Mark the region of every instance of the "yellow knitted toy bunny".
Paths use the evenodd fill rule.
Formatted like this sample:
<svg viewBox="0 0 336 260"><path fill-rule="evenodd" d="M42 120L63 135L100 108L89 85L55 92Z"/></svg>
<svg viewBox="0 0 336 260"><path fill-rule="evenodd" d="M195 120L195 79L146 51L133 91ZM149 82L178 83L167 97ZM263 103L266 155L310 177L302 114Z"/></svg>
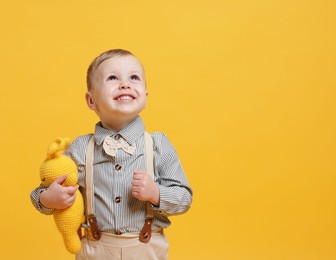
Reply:
<svg viewBox="0 0 336 260"><path fill-rule="evenodd" d="M69 158L63 155L63 152L67 149L70 144L70 138L58 138L50 144L47 153L47 158L42 164L40 170L40 175L42 183L47 187L55 180L59 177L67 174L67 177L62 186L73 186L77 185L78 179L78 173L76 164ZM82 195L78 189L76 192L76 199L73 205L64 210L59 210L55 209L53 213L54 220L59 231L62 235L66 248L70 253L75 254L80 251L81 245L77 231L84 219L84 204Z"/></svg>

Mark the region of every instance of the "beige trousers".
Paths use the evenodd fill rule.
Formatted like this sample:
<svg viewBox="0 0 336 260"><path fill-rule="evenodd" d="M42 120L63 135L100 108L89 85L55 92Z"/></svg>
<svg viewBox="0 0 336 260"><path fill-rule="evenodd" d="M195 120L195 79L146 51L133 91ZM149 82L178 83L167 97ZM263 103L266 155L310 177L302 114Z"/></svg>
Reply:
<svg viewBox="0 0 336 260"><path fill-rule="evenodd" d="M97 241L95 240L90 240L85 237L82 240L81 251L76 256L76 260L92 260L90 259L99 260L148 260L168 260L168 242L164 232L159 233L152 233L151 240L147 243L143 243L139 241L139 236L120 235L120 236L103 233L101 239Z"/></svg>

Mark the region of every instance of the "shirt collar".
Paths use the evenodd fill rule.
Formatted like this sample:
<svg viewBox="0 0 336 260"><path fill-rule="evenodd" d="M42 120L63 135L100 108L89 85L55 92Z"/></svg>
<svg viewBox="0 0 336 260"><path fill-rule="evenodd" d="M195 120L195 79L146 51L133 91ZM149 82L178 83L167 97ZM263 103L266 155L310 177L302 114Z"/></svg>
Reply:
<svg viewBox="0 0 336 260"><path fill-rule="evenodd" d="M133 145L137 139L139 139L143 134L145 130L145 128L142 120L140 116L136 118L121 130L119 132L115 132L107 129L102 126L100 122L96 124L94 136L95 136L95 140L97 145L101 145L104 140L106 136L114 136L118 134L122 136L130 145Z"/></svg>

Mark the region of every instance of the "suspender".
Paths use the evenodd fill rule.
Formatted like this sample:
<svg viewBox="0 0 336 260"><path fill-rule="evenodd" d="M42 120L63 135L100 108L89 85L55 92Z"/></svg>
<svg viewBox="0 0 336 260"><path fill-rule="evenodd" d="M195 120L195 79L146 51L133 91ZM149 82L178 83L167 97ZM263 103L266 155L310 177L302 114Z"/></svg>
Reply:
<svg viewBox="0 0 336 260"><path fill-rule="evenodd" d="M97 224L95 216L94 199L94 193L93 170L94 148L94 135L92 135L87 148L86 155L85 167L86 171L85 181L86 187L86 209L88 225L91 230L92 236L98 241L101 237L101 233ZM144 137L144 141L145 147L144 151L146 172L154 179L153 158L153 141L151 135L147 132L145 132ZM150 202L147 202L147 214L146 218L145 223L140 233L139 237L140 241L146 243L150 241L151 235L151 227L153 220L154 216L154 212Z"/></svg>
<svg viewBox="0 0 336 260"><path fill-rule="evenodd" d="M92 135L87 148L86 155L85 167L86 171L85 179L86 187L86 209L88 226L90 227L92 235L94 239L99 240L101 237L101 233L98 227L95 216L94 199L94 193L93 172L94 150L94 135Z"/></svg>
<svg viewBox="0 0 336 260"><path fill-rule="evenodd" d="M153 141L151 135L147 132L145 132L144 137L145 151L144 149L145 161L145 165L146 173L149 174L154 180L154 173L153 154ZM154 214L153 209L151 205L151 203L147 203L147 218L152 218L153 220Z"/></svg>
<svg viewBox="0 0 336 260"><path fill-rule="evenodd" d="M145 157L145 165L147 174L148 174L154 179L153 158L153 141L151 136L149 133L145 132L144 137L144 141L145 147L144 151ZM139 236L139 240L144 243L146 243L150 241L151 235L151 227L153 220L154 216L154 212L152 206L150 202L147 202L147 214L146 218L145 223L141 231Z"/></svg>

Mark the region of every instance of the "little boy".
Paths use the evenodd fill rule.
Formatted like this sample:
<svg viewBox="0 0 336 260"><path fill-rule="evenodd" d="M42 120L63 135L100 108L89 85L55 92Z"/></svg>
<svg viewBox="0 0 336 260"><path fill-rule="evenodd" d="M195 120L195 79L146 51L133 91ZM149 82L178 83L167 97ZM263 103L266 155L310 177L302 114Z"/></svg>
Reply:
<svg viewBox="0 0 336 260"><path fill-rule="evenodd" d="M192 199L192 192L185 175L176 152L172 145L163 133L156 132L151 134L153 145L154 179L145 172L144 147L144 136L145 128L139 114L145 107L148 94L146 87L146 81L144 71L141 63L130 51L115 49L103 53L93 60L87 71L87 88L86 99L88 107L98 115L100 122L96 124L92 141L94 149L93 164L93 197L95 216L90 222L92 227L85 230L81 251L76 255L76 259L138 259L168 259L168 242L162 230L170 225L169 216L186 212L190 207ZM44 214L52 214L54 209L64 209L72 205L75 199L76 187L63 187L62 184L67 176L62 176L47 188L42 184L31 193L31 199L37 210ZM87 148L92 134L77 137L65 153L77 163L79 182L79 188L84 197L90 188L85 179L88 170L86 156ZM144 228L148 205L153 211L154 219L149 227L152 232L149 242L138 236ZM112 150L106 147L113 141L120 145ZM88 205L86 199L86 215ZM97 233L91 231L99 229Z"/></svg>

